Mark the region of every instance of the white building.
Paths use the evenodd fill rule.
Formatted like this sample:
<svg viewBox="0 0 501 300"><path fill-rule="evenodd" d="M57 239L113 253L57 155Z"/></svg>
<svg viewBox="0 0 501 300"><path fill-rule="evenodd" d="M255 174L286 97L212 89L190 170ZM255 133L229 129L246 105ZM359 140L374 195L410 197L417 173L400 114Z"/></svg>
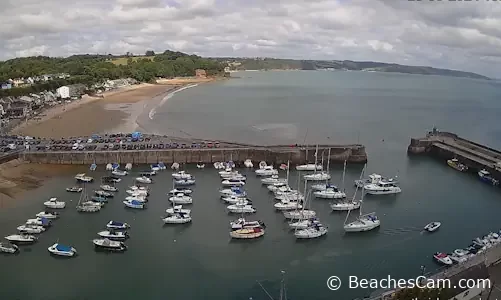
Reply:
<svg viewBox="0 0 501 300"><path fill-rule="evenodd" d="M66 99L70 98L70 90L68 86L61 86L56 90L57 96L61 98L62 99Z"/></svg>

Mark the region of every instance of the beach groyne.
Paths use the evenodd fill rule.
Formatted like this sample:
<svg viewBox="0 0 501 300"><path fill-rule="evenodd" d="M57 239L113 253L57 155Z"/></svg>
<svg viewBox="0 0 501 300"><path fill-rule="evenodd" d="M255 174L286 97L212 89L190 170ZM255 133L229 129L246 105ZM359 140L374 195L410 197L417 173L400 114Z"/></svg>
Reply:
<svg viewBox="0 0 501 300"><path fill-rule="evenodd" d="M211 163L231 160L237 163L250 159L255 162L264 161L268 163L279 164L284 163L299 164L315 161L315 146L297 147L277 145L279 146L253 147L242 146L229 148L201 148L173 149L98 151L45 151L41 152L35 151L26 151L19 155L24 160L31 163L54 164L105 164L114 162L119 163L148 164L161 162L168 163ZM341 146L321 145L318 154L319 160L321 153L326 160L330 148L330 162L335 163L343 163L346 159L347 163L367 163L367 154L363 145L345 145Z"/></svg>

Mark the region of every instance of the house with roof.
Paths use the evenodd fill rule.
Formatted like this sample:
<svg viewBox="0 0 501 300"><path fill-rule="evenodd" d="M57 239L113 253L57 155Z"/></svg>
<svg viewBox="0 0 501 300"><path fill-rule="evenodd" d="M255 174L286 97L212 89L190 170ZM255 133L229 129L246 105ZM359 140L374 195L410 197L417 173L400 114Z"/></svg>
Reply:
<svg viewBox="0 0 501 300"><path fill-rule="evenodd" d="M5 111L5 116L11 118L23 118L28 114L29 110L29 104L25 102L15 101L17 102L10 103L8 107Z"/></svg>
<svg viewBox="0 0 501 300"><path fill-rule="evenodd" d="M0 89L10 89L12 88L12 84L9 82L3 82L1 83L0 84Z"/></svg>

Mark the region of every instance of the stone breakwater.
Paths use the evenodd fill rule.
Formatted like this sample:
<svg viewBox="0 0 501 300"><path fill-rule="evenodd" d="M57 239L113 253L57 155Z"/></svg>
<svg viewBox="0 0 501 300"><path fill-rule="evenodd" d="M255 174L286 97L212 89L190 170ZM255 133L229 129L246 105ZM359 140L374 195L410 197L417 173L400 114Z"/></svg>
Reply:
<svg viewBox="0 0 501 300"><path fill-rule="evenodd" d="M242 145L235 147L205 148L168 149L142 150L91 151L45 151L41 152L33 151L26 151L20 154L20 158L30 163L53 164L105 164L114 162L119 163L148 164L162 162L167 164L174 163L211 163L231 160L237 163L250 159L255 162L264 161L268 163L279 164L284 163L299 164L315 161L315 146L305 146L301 147L289 146L268 146L264 147ZM321 145L319 149L319 160L322 154L325 161L330 148L330 162L335 163L343 163L346 159L347 163L367 163L367 154L363 145L345 145L341 146Z"/></svg>

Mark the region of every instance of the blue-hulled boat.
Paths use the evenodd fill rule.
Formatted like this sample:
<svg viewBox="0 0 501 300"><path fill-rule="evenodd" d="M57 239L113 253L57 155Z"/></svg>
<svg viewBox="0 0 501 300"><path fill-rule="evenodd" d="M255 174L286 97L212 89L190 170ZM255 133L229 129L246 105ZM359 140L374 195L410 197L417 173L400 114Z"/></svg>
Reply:
<svg viewBox="0 0 501 300"><path fill-rule="evenodd" d="M117 163L113 163L112 166L112 170L115 170L119 168L120 166L121 165Z"/></svg>
<svg viewBox="0 0 501 300"><path fill-rule="evenodd" d="M91 200L95 202L104 203L108 202L108 199L104 197L100 196L93 196L92 195Z"/></svg>
<svg viewBox="0 0 501 300"><path fill-rule="evenodd" d="M496 179L492 177L492 175L487 170L483 169L477 173L480 179L481 180L494 186L500 185L499 184L499 180Z"/></svg>
<svg viewBox="0 0 501 300"><path fill-rule="evenodd" d="M158 165L159 169L161 170L165 170L166 168L165 164L163 162L159 162Z"/></svg>
<svg viewBox="0 0 501 300"><path fill-rule="evenodd" d="M146 207L145 203L137 201L138 200L132 200L128 201L123 201L126 207L137 209L142 209L146 208Z"/></svg>
<svg viewBox="0 0 501 300"><path fill-rule="evenodd" d="M130 225L127 223L118 222L114 221L109 221L107 225L106 226L107 228L112 229L118 230L120 229L124 230L130 228Z"/></svg>

